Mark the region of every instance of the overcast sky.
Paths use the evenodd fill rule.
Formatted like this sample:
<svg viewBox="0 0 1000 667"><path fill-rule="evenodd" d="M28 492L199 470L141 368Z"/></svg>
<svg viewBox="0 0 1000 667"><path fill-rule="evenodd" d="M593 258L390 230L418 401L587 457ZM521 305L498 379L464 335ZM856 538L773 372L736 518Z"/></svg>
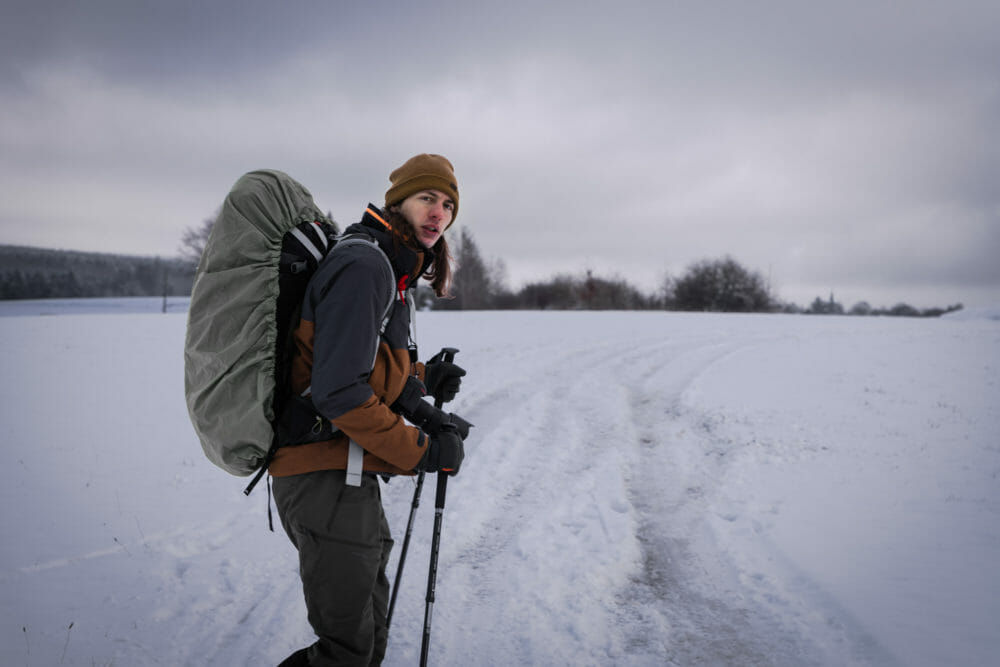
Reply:
<svg viewBox="0 0 1000 667"><path fill-rule="evenodd" d="M0 243L152 255L176 255L183 230L214 214L232 183L246 170L281 168L305 184L341 225L355 221L369 200L381 204L390 171L416 152L441 152L455 163L461 195L459 225L468 226L485 256L503 260L510 287L568 272L623 277L646 292L700 260L728 255L767 278L780 298L802 304L831 293L848 308L860 299L885 307L902 300L918 306L1000 303L1000 3L989 1L686 2L570 1L437 2L103 1L6 0L0 10Z"/></svg>

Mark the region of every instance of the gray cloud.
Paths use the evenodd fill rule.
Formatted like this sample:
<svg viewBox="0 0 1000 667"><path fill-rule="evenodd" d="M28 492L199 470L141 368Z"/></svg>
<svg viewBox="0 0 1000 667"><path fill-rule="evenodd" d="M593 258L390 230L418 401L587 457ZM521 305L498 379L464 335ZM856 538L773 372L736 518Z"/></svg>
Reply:
<svg viewBox="0 0 1000 667"><path fill-rule="evenodd" d="M0 242L158 254L172 254L183 229L210 215L240 173L265 166L292 172L341 221L351 221L368 200L380 201L390 169L413 153L431 150L449 155L458 169L463 199L460 223L470 225L484 253L504 259L512 284L588 269L620 275L648 289L697 260L728 254L771 277L781 296L801 302L833 289L847 301L907 298L919 305L936 305L931 299L999 301L1000 195L994 183L1000 164L1000 40L993 35L1000 10L985 2L907 3L905 11L866 3L758 3L737 9L702 3L512 3L489 7L471 3L207 3L99 3L28 3L6 7L0 35L0 152Z"/></svg>

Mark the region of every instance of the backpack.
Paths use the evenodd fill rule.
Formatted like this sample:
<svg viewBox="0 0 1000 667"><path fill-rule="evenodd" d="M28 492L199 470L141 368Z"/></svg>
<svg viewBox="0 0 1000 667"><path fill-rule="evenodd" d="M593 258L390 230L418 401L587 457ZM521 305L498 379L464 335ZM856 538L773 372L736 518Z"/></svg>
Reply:
<svg viewBox="0 0 1000 667"><path fill-rule="evenodd" d="M208 460L237 477L258 473L243 493L249 494L262 475L281 442L278 433L284 406L295 403L301 413L303 400L289 401L287 375L293 347L292 336L301 315L301 306L309 280L332 248L360 242L374 244L368 237L337 237L334 222L316 207L309 191L287 174L269 169L247 172L233 186L210 233L196 271L188 316L184 355L185 396L189 415Z"/></svg>

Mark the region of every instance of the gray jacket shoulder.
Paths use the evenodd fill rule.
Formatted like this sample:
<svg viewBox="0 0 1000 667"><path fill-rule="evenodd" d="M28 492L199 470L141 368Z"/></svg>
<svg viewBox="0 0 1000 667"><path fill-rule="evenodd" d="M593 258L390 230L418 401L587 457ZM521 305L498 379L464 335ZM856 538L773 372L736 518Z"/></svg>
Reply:
<svg viewBox="0 0 1000 667"><path fill-rule="evenodd" d="M378 302L391 301L394 293L396 281L392 266L387 256L374 242L363 239L343 239L337 243L318 268L310 283L310 300L314 306L333 289L343 290L349 293L368 292L377 298Z"/></svg>

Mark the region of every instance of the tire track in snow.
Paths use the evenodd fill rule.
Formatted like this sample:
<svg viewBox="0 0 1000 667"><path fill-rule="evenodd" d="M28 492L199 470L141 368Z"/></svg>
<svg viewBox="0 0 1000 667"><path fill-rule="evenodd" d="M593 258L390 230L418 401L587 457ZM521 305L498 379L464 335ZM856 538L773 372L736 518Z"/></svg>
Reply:
<svg viewBox="0 0 1000 667"><path fill-rule="evenodd" d="M621 595L631 600L641 600L646 614L632 629L631 646L635 652L661 656L670 665L713 664L769 665L796 665L823 664L817 648L781 627L780 619L712 580L725 555L704 552L715 547L705 522L705 509L718 488L731 458L705 435L701 415L691 414L682 401L685 392L702 374L731 355L755 346L708 341L684 345L672 358L661 358L654 368L636 378L633 419L639 425L637 447L641 464L636 466L630 496L640 518L639 540L643 551L642 567ZM664 423L677 424L665 433L661 431ZM703 562L705 556L716 563Z"/></svg>

